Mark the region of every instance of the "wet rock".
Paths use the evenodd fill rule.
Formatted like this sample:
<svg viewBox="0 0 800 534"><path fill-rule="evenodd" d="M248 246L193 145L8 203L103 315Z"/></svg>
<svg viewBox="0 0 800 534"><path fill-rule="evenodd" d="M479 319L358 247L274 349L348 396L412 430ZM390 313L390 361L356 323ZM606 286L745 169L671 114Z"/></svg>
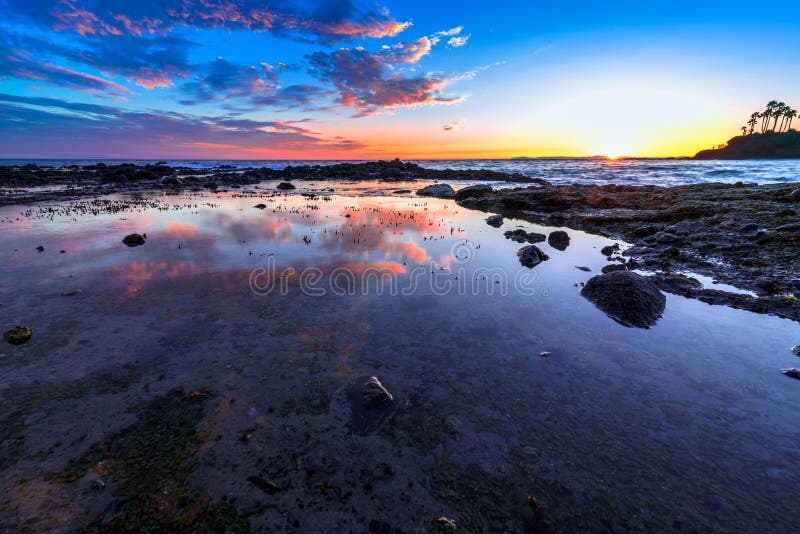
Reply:
<svg viewBox="0 0 800 534"><path fill-rule="evenodd" d="M534 245L528 245L518 250L517 255L521 264L526 267L532 268L540 263L549 259L549 257L540 249Z"/></svg>
<svg viewBox="0 0 800 534"><path fill-rule="evenodd" d="M629 271L618 271L595 276L588 281L582 290L581 294L610 317L622 325L627 327L648 328L655 325L664 312L666 299L654 282L645 277Z"/></svg>
<svg viewBox="0 0 800 534"><path fill-rule="evenodd" d="M800 189L795 189L789 195L792 200L796 201L800 201Z"/></svg>
<svg viewBox="0 0 800 534"><path fill-rule="evenodd" d="M288 182L280 182L276 187L277 189L282 190L292 190L296 189L296 186Z"/></svg>
<svg viewBox="0 0 800 534"><path fill-rule="evenodd" d="M432 520L432 532L437 533L442 533L457 532L457 526L455 521L449 518L445 517L440 517Z"/></svg>
<svg viewBox="0 0 800 534"><path fill-rule="evenodd" d="M567 232L559 230L551 232L548 238L548 244L552 247L560 251L564 251L569 246L570 242L570 238Z"/></svg>
<svg viewBox="0 0 800 534"><path fill-rule="evenodd" d="M35 250L40 253L41 253L45 250L43 246L39 245L41 246L37 246Z"/></svg>
<svg viewBox="0 0 800 534"><path fill-rule="evenodd" d="M204 188L212 191L216 191L218 188L218 184L217 184L213 182L209 182L211 183L207 183L202 186Z"/></svg>
<svg viewBox="0 0 800 534"><path fill-rule="evenodd" d="M246 480L255 486L263 492L270 495L273 495L279 491L279 489L277 485L271 481L266 480L259 476L249 476Z"/></svg>
<svg viewBox="0 0 800 534"><path fill-rule="evenodd" d="M800 356L800 345L796 346L793 346L791 350L796 356Z"/></svg>
<svg viewBox="0 0 800 534"><path fill-rule="evenodd" d="M122 243L129 247L135 247L139 246L144 245L146 240L144 236L136 233L127 235L123 238Z"/></svg>
<svg viewBox="0 0 800 534"><path fill-rule="evenodd" d="M775 280L771 278L765 277L761 277L755 281L755 285L759 292L770 295L781 292L782 288L780 284Z"/></svg>
<svg viewBox="0 0 800 534"><path fill-rule="evenodd" d="M266 209L267 206L265 204L261 203L254 205L254 208L259 209L261 210Z"/></svg>
<svg viewBox="0 0 800 534"><path fill-rule="evenodd" d="M610 265L605 265L601 270L603 274L607 273L619 271L626 271L629 269L623 264L608 264Z"/></svg>
<svg viewBox="0 0 800 534"><path fill-rule="evenodd" d="M758 224L752 223L748 223L750 224L746 224L739 228L739 231L743 233L751 233L757 231L759 228Z"/></svg>
<svg viewBox="0 0 800 534"><path fill-rule="evenodd" d="M531 244L543 242L547 239L546 235L533 232L527 232L522 229L518 229L511 231L507 231L503 234L506 238L519 243L524 243L526 242Z"/></svg>
<svg viewBox="0 0 800 534"><path fill-rule="evenodd" d="M412 193L412 191L407 189L399 189L401 190L396 190L392 192L395 194L408 194Z"/></svg>
<svg viewBox="0 0 800 534"><path fill-rule="evenodd" d="M474 197L481 196L485 194L492 193L493 191L492 187L487 184L479 184L477 185L469 186L461 189L455 193L454 197L456 201L460 201L464 199Z"/></svg>
<svg viewBox="0 0 800 534"><path fill-rule="evenodd" d="M377 377L371 376L362 384L364 406L371 409L383 409L390 405L394 400L392 395L386 390Z"/></svg>
<svg viewBox="0 0 800 534"><path fill-rule="evenodd" d="M417 190L416 194L419 196L425 196L446 199L451 199L455 197L455 192L449 184L434 184Z"/></svg>
<svg viewBox="0 0 800 534"><path fill-rule="evenodd" d="M72 290L70 291L63 292L62 291L61 296L75 296L81 294L81 290Z"/></svg>
<svg viewBox="0 0 800 534"><path fill-rule="evenodd" d="M786 369L782 370L782 373L788 377L800 380L800 369L794 368L788 368L790 369Z"/></svg>
<svg viewBox="0 0 800 534"><path fill-rule="evenodd" d="M91 482L91 489L95 491L100 491L104 489L106 485L105 485L104 481L100 479L97 479Z"/></svg>
<svg viewBox="0 0 800 534"><path fill-rule="evenodd" d="M4 339L9 343L13 345L20 345L28 341L32 335L32 331L28 327L17 326L4 333Z"/></svg>
<svg viewBox="0 0 800 534"><path fill-rule="evenodd" d="M547 351L546 351L539 353L539 356L543 358L547 358L551 356L551 352Z"/></svg>
<svg viewBox="0 0 800 534"><path fill-rule="evenodd" d="M585 266L575 266L576 269L586 272L591 272L591 269Z"/></svg>
<svg viewBox="0 0 800 534"><path fill-rule="evenodd" d="M601 249L601 253L606 256L611 256L620 249L618 244L615 244L613 245L606 246Z"/></svg>
<svg viewBox="0 0 800 534"><path fill-rule="evenodd" d="M486 220L487 224L496 228L497 228L501 227L504 221L504 217L503 216L498 214L499 215L493 215L487 218Z"/></svg>

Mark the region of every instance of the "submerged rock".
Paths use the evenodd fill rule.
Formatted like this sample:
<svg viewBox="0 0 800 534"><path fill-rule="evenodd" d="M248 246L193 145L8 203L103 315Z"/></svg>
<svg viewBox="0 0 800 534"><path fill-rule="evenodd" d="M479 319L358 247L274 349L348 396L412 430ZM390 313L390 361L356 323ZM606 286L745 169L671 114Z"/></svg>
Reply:
<svg viewBox="0 0 800 534"><path fill-rule="evenodd" d="M548 244L554 248L560 251L564 251L569 246L570 242L570 238L566 231L557 230L559 231L552 231L548 237Z"/></svg>
<svg viewBox="0 0 800 534"><path fill-rule="evenodd" d="M416 194L419 196L426 196L447 199L451 199L455 197L455 192L449 184L434 184L417 190Z"/></svg>
<svg viewBox="0 0 800 534"><path fill-rule="evenodd" d="M487 218L486 220L487 224L496 228L497 228L501 227L504 221L504 217L503 216L498 214L499 215L493 215Z"/></svg>
<svg viewBox="0 0 800 534"><path fill-rule="evenodd" d="M259 209L261 210L266 209L267 206L265 204L261 203L254 205L254 208Z"/></svg>
<svg viewBox="0 0 800 534"><path fill-rule="evenodd" d="M503 234L506 238L519 243L524 243L526 242L532 244L545 241L548 238L543 234L532 232L527 232L522 229L518 229L511 231L507 231Z"/></svg>
<svg viewBox="0 0 800 534"><path fill-rule="evenodd" d="M618 271L595 276L588 281L582 290L581 294L610 317L622 325L627 327L648 328L656 324L664 312L666 304L666 298L652 280L630 271Z"/></svg>
<svg viewBox="0 0 800 534"><path fill-rule="evenodd" d="M292 190L296 189L296 186L288 182L280 182L276 187L277 189L282 190Z"/></svg>
<svg viewBox="0 0 800 534"><path fill-rule="evenodd" d="M146 240L145 237L139 234L131 234L124 237L122 241L126 246L130 247L134 247L144 245Z"/></svg>
<svg viewBox="0 0 800 534"><path fill-rule="evenodd" d="M620 249L618 244L615 244L613 245L606 246L601 249L601 253L606 256L611 256Z"/></svg>
<svg viewBox="0 0 800 534"><path fill-rule="evenodd" d="M549 257L535 245L528 245L521 248L517 253L520 262L524 267L532 268L540 263L549 259Z"/></svg>
<svg viewBox="0 0 800 534"><path fill-rule="evenodd" d="M13 345L20 345L28 341L32 335L32 331L28 327L17 326L4 333L4 339L9 343Z"/></svg>
<svg viewBox="0 0 800 534"><path fill-rule="evenodd" d="M800 369L794 368L788 368L790 369L785 369L781 372L788 377L800 380Z"/></svg>
<svg viewBox="0 0 800 534"><path fill-rule="evenodd" d="M487 184L479 184L477 185L469 186L461 189L455 193L454 197L456 201L459 201L468 198L473 197L480 196L487 193L492 193L493 191L492 187Z"/></svg>

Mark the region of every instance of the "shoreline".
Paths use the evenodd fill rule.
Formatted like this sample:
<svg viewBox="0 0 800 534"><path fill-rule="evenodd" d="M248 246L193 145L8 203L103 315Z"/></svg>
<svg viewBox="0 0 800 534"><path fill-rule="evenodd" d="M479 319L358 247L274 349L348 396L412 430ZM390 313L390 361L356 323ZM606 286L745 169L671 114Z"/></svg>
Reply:
<svg viewBox="0 0 800 534"><path fill-rule="evenodd" d="M544 180L489 170L438 170L396 160L326 165L289 166L283 169L259 168L238 169L228 165L201 169L156 164L107 166L103 164L59 170L30 165L0 169L0 206L33 204L52 201L70 201L116 194L132 194L152 192L213 191L235 190L269 181L379 181L384 183L454 181L521 183L528 187L498 190L481 186L455 195L460 206L538 223L581 230L630 243L631 247L608 258L622 269L651 271L660 290L713 304L725 305L800 321L800 307L793 294L800 294L799 264L795 254L800 228L800 191L797 184L733 184L711 183L675 186L553 185ZM687 272L708 276L721 283L754 292L758 297L703 287L698 280L682 275Z"/></svg>

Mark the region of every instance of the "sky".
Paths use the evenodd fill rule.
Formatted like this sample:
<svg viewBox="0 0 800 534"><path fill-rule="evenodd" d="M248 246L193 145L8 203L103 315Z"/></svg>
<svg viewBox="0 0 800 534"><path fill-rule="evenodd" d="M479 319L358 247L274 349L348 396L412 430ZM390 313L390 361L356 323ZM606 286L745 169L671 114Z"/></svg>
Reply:
<svg viewBox="0 0 800 534"><path fill-rule="evenodd" d="M119 2L104 0L0 0L0 158L261 159L440 159L564 156L686 156L726 141L770 99L800 107L800 20L795 2L594 2L383 1L147 0Z"/></svg>

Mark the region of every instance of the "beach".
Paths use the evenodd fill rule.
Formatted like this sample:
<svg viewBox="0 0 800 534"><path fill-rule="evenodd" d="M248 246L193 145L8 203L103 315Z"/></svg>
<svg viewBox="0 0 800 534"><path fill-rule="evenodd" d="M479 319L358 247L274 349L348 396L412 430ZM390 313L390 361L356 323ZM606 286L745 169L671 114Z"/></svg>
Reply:
<svg viewBox="0 0 800 534"><path fill-rule="evenodd" d="M448 530L451 522L466 531L791 531L795 521L800 453L793 435L800 421L795 401L800 383L781 372L799 363L791 348L798 343L794 247L800 194L792 183L749 183L746 175L721 176L722 182L666 187L558 184L541 176L490 169L432 169L398 161L358 165L202 168L155 163L68 168L6 167L0 173L0 244L7 259L0 267L3 327L30 327L30 340L0 349L0 489L0 527L42 530L173 528L386 532ZM624 326L584 296L584 285L605 271L622 271L653 280L666 303L647 327ZM532 245L541 253L532 269L524 265L519 250ZM430 185L440 198L417 194Z"/></svg>

